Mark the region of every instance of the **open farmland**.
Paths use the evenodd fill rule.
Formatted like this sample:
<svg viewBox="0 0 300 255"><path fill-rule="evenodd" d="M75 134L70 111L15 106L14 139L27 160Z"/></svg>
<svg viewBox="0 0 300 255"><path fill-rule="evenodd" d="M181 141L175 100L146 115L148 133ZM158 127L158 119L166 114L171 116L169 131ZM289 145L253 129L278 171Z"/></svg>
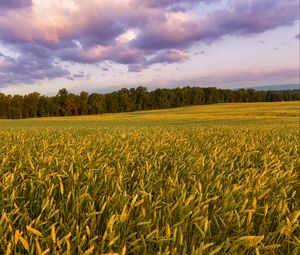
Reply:
<svg viewBox="0 0 300 255"><path fill-rule="evenodd" d="M165 110L100 115L81 117L47 118L19 120L0 120L0 254L164 254L300 254L300 231L299 220L300 214L299 137L299 102L281 102L276 103L223 104L199 106Z"/></svg>

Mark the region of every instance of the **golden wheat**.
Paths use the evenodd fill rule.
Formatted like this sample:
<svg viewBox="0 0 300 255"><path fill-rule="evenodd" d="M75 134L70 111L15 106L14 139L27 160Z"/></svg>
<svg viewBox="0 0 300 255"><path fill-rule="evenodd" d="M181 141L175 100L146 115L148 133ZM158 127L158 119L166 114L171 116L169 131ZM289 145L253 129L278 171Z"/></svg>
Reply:
<svg viewBox="0 0 300 255"><path fill-rule="evenodd" d="M240 106L211 106L153 112L120 114L118 119L112 115L63 119L21 120L17 122L1 121L0 134L0 254L165 254L298 254L300 249L300 216L299 139L298 117L293 115L297 105L289 103L283 111L291 111L292 115L276 116L282 104L277 103L274 110L266 109L267 104L250 104L244 108ZM248 108L249 116L241 117L239 113L245 113ZM261 106L255 116L255 108ZM20 123L25 127L19 127L14 123Z"/></svg>

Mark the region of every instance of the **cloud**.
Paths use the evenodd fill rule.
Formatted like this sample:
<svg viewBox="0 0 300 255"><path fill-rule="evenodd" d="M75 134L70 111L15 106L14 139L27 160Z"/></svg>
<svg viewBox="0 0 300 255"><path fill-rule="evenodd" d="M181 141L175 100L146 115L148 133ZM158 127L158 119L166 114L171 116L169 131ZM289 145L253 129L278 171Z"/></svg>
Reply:
<svg viewBox="0 0 300 255"><path fill-rule="evenodd" d="M300 34L298 34L295 36L295 40L296 39L300 40Z"/></svg>
<svg viewBox="0 0 300 255"><path fill-rule="evenodd" d="M154 64L157 63L178 63L189 59L188 53L180 50L172 49L173 50L162 51L158 53L152 58L148 61L148 65Z"/></svg>
<svg viewBox="0 0 300 255"><path fill-rule="evenodd" d="M171 50L166 50L160 51L155 54L151 57L147 59L145 58L143 62L139 62L132 64L128 65L128 70L131 72L141 72L148 68L150 66L154 64L164 64L179 63L185 61L189 59L188 53L184 51L173 49Z"/></svg>
<svg viewBox="0 0 300 255"><path fill-rule="evenodd" d="M128 71L131 72L141 72L145 70L146 69L146 65L144 64L133 64L128 66Z"/></svg>
<svg viewBox="0 0 300 255"><path fill-rule="evenodd" d="M251 84L255 86L259 85L268 84L274 84L274 80L276 81L275 84L282 84L293 83L299 84L299 72L297 68L288 68L284 69L259 69L251 71L247 70L229 70L223 74L218 74L216 73L211 75L205 76L200 75L196 77L187 77L183 79L172 79L157 81L150 83L150 87L153 89L160 86L167 87L171 87L175 88L179 86L183 86L185 84L189 84L190 86L194 86L211 87L209 86L224 88L224 87L239 88L250 85Z"/></svg>
<svg viewBox="0 0 300 255"><path fill-rule="evenodd" d="M145 61L145 57L143 55L143 51L139 49L131 48L125 45L120 46L97 46L93 48L86 50L78 48L73 48L64 50L64 49L60 51L59 56L62 60L83 63L87 63L91 64L101 62L106 60L110 60L116 63L125 64L131 64Z"/></svg>
<svg viewBox="0 0 300 255"><path fill-rule="evenodd" d="M77 73L73 74L73 78L85 78L86 76L85 72L81 71L80 71Z"/></svg>
<svg viewBox="0 0 300 255"><path fill-rule="evenodd" d="M11 10L15 9L19 9L27 7L30 7L32 4L32 0L1 0L0 3L0 12L3 11Z"/></svg>
<svg viewBox="0 0 300 255"><path fill-rule="evenodd" d="M57 64L61 61L92 65L106 61L126 65L129 71L140 72L155 64L163 64L178 63L189 60L188 53L190 47L199 42L211 43L219 40L226 36L245 36L261 33L282 26L292 25L298 18L298 0L231 0L226 7L216 7L207 14L201 14L189 7L197 7L200 1L196 0L103 0L99 1L89 0L84 1L70 0L59 1L51 0L0 0L0 43L15 53L16 57L12 58L7 56L0 61L0 84L22 83L30 83L39 79L63 77L70 77L69 71ZM206 4L215 3L221 0L205 0L200 2Z"/></svg>
<svg viewBox="0 0 300 255"><path fill-rule="evenodd" d="M195 4L199 3L199 0L176 0L178 1L170 0L136 0L137 4L143 5L148 7L155 8L167 7L179 5L186 5ZM222 1L220 0L203 0L200 2L208 4L215 2Z"/></svg>
<svg viewBox="0 0 300 255"><path fill-rule="evenodd" d="M47 50L42 54L38 55L30 53L24 53L18 57L14 58L1 54L0 67L0 84L30 84L36 81L46 79L53 79L63 77L67 78L71 73L58 65L54 64L53 57L47 54Z"/></svg>
<svg viewBox="0 0 300 255"><path fill-rule="evenodd" d="M261 69L250 71L238 71L228 72L225 74L220 74L213 77L203 77L203 79L218 83L231 83L253 81L267 81L276 79L278 83L279 82L285 81L291 79L295 79L299 81L299 70L296 68L287 68L285 69L262 70L259 70Z"/></svg>
<svg viewBox="0 0 300 255"><path fill-rule="evenodd" d="M147 25L133 42L133 46L140 48L156 50L158 49L177 48L187 47L198 41L210 43L220 39L226 35L238 35L245 36L253 34L260 33L282 26L292 25L298 18L298 10L299 4L297 0L292 0L288 2L281 0L263 0L265 1L257 0L250 1L242 0L235 0L230 8L223 10L218 10L208 15L201 17L195 17L190 13L182 12L170 13L165 16L164 22L154 20Z"/></svg>
<svg viewBox="0 0 300 255"><path fill-rule="evenodd" d="M205 53L205 51L201 51L199 52L195 52L194 55L201 55Z"/></svg>
<svg viewBox="0 0 300 255"><path fill-rule="evenodd" d="M105 67L104 66L101 70L105 72L108 72L109 70L109 68Z"/></svg>

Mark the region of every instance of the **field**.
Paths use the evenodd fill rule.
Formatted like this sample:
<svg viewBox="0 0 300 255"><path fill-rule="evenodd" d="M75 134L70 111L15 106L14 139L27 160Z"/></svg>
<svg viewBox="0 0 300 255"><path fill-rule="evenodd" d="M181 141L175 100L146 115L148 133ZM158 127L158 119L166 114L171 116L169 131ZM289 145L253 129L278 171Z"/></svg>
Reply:
<svg viewBox="0 0 300 255"><path fill-rule="evenodd" d="M300 224L299 102L280 102L275 103L224 104L199 106L165 110L78 117L49 118L18 120L0 120L0 254L185 254L189 255L204 254L300 254Z"/></svg>

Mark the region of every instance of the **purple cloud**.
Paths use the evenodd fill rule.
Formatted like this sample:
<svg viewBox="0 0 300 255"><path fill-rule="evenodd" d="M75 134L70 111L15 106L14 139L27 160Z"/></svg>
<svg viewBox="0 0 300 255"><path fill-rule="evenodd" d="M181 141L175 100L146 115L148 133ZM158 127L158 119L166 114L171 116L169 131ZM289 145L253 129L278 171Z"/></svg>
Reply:
<svg viewBox="0 0 300 255"><path fill-rule="evenodd" d="M84 78L85 77L85 73L81 72L73 74L73 78Z"/></svg>
<svg viewBox="0 0 300 255"><path fill-rule="evenodd" d="M138 3L139 4L149 7L154 8L162 7L166 7L178 5L182 5L197 4L199 3L199 0L176 0L178 1L170 0L136 0ZM221 0L202 0L201 2L209 4L210 3L219 1Z"/></svg>
<svg viewBox="0 0 300 255"><path fill-rule="evenodd" d="M223 82L232 83L239 82L252 81L273 80L275 77L278 82L283 81L287 79L295 78L299 80L299 72L298 68L291 68L287 69L267 70L246 71L234 72L230 73L230 72L225 75L218 76L212 77L203 77L207 80L209 80L213 82Z"/></svg>
<svg viewBox="0 0 300 255"><path fill-rule="evenodd" d="M90 63L88 64L98 63L106 60L110 60L116 63L125 64L132 64L146 61L143 55L143 51L139 49L130 48L126 46L109 46L107 47L99 47L91 48L90 50L86 50L78 48L73 48L60 51L59 57L65 61L69 61L81 63Z"/></svg>
<svg viewBox="0 0 300 255"><path fill-rule="evenodd" d="M287 2L282 0L255 0L251 1L236 1L235 6L230 10L216 12L211 22L214 25L220 29L224 29L227 34L235 34L246 35L263 32L282 26L292 25L298 18L298 12L299 2L296 0L291 0ZM216 31L215 36L222 35L222 31Z"/></svg>
<svg viewBox="0 0 300 255"><path fill-rule="evenodd" d="M205 51L201 51L199 52L195 52L194 55L200 55L205 54Z"/></svg>
<svg viewBox="0 0 300 255"><path fill-rule="evenodd" d="M25 8L26 7L30 7L32 4L32 0L1 0L0 3L0 12L4 10L17 9Z"/></svg>
<svg viewBox="0 0 300 255"><path fill-rule="evenodd" d="M23 83L28 84L33 83L34 81L46 79L52 79L62 77L69 77L70 72L57 65L53 63L53 57L49 55L45 54L40 56L29 53L24 53L17 58L13 58L0 53L0 84L5 84L14 83L19 84Z"/></svg>
<svg viewBox="0 0 300 255"><path fill-rule="evenodd" d="M102 71L107 72L109 71L109 68L105 67L104 68L103 66Z"/></svg>
<svg viewBox="0 0 300 255"><path fill-rule="evenodd" d="M148 61L148 64L163 63L178 63L189 59L188 53L183 51L172 49L173 50L169 50L160 52Z"/></svg>
<svg viewBox="0 0 300 255"><path fill-rule="evenodd" d="M84 18L77 23L79 23L75 28L75 25L69 39L75 39L79 41L83 47L88 48L92 46L99 45L109 45L113 43L116 37L125 32L126 26L120 22L112 16L108 16L104 14L104 12L98 10L94 10L87 14L89 18Z"/></svg>
<svg viewBox="0 0 300 255"><path fill-rule="evenodd" d="M230 9L216 11L208 16L195 19L189 18L189 14L176 14L166 17L163 23L154 21L148 24L141 32L133 43L134 47L146 49L155 49L180 48L187 47L198 41L211 42L218 40L226 35L247 35L264 32L282 26L292 25L298 18L298 10L299 4L297 0L292 0L288 2L281 0L267 0L263 1L259 0L248 1L240 0L236 0Z"/></svg>
<svg viewBox="0 0 300 255"><path fill-rule="evenodd" d="M136 73L144 71L146 69L146 65L144 64L133 64L128 66L128 71L131 72L138 72Z"/></svg>
<svg viewBox="0 0 300 255"><path fill-rule="evenodd" d="M178 63L188 60L188 51L190 47L199 42L211 43L229 35L234 36L244 36L261 33L278 27L292 25L298 18L298 12L299 4L298 0L232 0L227 7L213 11L205 15L198 14L189 7L199 5L199 0L134 0L121 2L117 1L77 1L73 9L60 9L48 14L36 14L36 8L22 9L37 4L40 0L33 1L27 0L0 0L0 43L15 52L18 57L11 57L0 55L0 84L11 83L30 83L39 79L63 77L71 77L69 71L59 65L60 60L69 62L92 65L107 61L127 65L129 71L140 72L154 64L163 64ZM200 3L210 4L221 0L205 0ZM72 78L81 78L76 73Z"/></svg>
<svg viewBox="0 0 300 255"><path fill-rule="evenodd" d="M173 50L166 50L157 52L155 55L147 59L145 58L143 62L141 62L134 64L130 64L128 67L128 71L133 72L141 72L148 68L150 66L154 64L164 64L179 63L189 59L188 53L180 50L171 49Z"/></svg>

